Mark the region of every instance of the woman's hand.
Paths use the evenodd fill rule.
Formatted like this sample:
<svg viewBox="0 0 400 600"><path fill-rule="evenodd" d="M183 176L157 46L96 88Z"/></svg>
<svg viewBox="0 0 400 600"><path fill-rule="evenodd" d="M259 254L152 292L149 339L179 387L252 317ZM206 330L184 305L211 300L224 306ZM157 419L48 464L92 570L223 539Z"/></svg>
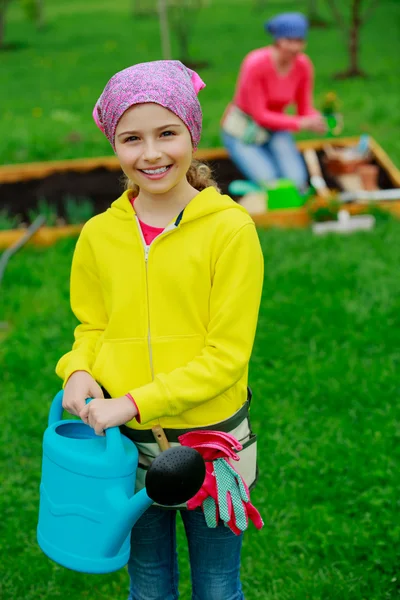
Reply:
<svg viewBox="0 0 400 600"><path fill-rule="evenodd" d="M301 118L300 125L300 130L308 130L313 132L322 134L327 131L327 127L326 122L323 116L319 114L307 116Z"/></svg>
<svg viewBox="0 0 400 600"><path fill-rule="evenodd" d="M137 414L137 409L134 403L126 396L108 399L100 398L95 398L81 409L79 415L83 421L92 427L97 435L104 435L104 430L108 428L121 425L133 419Z"/></svg>
<svg viewBox="0 0 400 600"><path fill-rule="evenodd" d="M63 408L72 414L78 416L86 404L86 399L95 397L100 398L104 398L103 393L101 388L89 373L85 371L76 371L70 376L64 389L63 402Z"/></svg>

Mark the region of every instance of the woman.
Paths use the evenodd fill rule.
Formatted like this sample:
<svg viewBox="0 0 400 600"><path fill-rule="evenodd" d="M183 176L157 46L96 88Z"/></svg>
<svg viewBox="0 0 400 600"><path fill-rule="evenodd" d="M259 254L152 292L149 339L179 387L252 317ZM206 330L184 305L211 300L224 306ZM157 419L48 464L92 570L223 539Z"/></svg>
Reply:
<svg viewBox="0 0 400 600"><path fill-rule="evenodd" d="M325 119L313 108L312 100L313 82L313 67L309 58L303 53L308 27L307 19L301 13L284 13L276 16L265 24L265 30L274 37L274 44L250 52L243 61L240 72L234 101L227 109L222 122L222 139L233 161L244 175L256 184L279 178L287 178L292 180L301 191L306 187L308 178L304 162L294 143L292 132L304 130L322 134L326 129ZM297 115L289 115L284 113L285 108L293 102L297 107Z"/></svg>

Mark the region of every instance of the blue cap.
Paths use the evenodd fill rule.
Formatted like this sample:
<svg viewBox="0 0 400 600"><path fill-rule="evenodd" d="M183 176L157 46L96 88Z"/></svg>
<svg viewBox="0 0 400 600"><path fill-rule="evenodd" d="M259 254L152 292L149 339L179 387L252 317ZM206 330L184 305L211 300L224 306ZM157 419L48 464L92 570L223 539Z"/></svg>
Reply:
<svg viewBox="0 0 400 600"><path fill-rule="evenodd" d="M282 38L295 39L305 39L308 31L308 19L301 13L297 13L294 12L290 13L283 13L274 17L265 23L264 28L269 33L276 39Z"/></svg>

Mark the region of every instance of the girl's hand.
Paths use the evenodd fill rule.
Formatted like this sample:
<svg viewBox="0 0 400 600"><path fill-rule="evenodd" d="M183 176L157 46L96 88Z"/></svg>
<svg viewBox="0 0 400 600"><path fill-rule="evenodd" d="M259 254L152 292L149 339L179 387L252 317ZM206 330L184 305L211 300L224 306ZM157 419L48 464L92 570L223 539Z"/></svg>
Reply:
<svg viewBox="0 0 400 600"><path fill-rule="evenodd" d="M63 402L63 408L73 415L79 416L80 412L86 404L86 399L95 397L99 398L103 398L103 393L101 388L89 373L85 371L76 371L70 376L64 389Z"/></svg>
<svg viewBox="0 0 400 600"><path fill-rule="evenodd" d="M133 402L126 396L108 399L100 398L95 398L81 409L79 415L83 421L92 427L97 435L105 435L104 430L108 428L121 425L133 419L137 414L137 409Z"/></svg>

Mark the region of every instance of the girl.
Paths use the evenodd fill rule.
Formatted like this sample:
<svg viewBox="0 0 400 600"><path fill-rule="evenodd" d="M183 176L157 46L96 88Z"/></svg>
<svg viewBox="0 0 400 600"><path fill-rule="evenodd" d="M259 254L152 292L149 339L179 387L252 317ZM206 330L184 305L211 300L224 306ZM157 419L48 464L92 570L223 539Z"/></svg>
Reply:
<svg viewBox="0 0 400 600"><path fill-rule="evenodd" d="M137 445L141 456L136 489L142 487L146 467L158 452L151 430L156 425L163 427L170 443L177 443L179 435L202 428L231 433L242 441L246 484L255 483L255 446L249 426L247 392L248 365L255 333L263 279L263 259L253 220L238 204L218 192L207 168L192 159L200 139L202 115L197 93L204 85L199 76L178 61L160 61L135 65L112 76L96 105L93 118L112 144L128 182L128 188L105 213L96 216L86 224L77 243L71 271L71 306L79 321L72 350L61 358L56 371L65 382L64 408L89 423L100 436L106 427L119 426ZM241 535L235 535L221 520L216 527L208 528L202 510L181 510L189 545L193 592L196 600L238 600L243 598L239 576ZM175 511L152 506L132 529L132 554L127 568L131 578L130 600L173 600L179 596L175 540ZM86 405L86 397L95 398Z"/></svg>
<svg viewBox="0 0 400 600"><path fill-rule="evenodd" d="M290 178L302 191L307 183L307 172L303 160L294 143L292 132L307 130L317 133L325 133L326 127L324 119L312 106L313 78L313 67L309 58L303 53L308 27L307 19L301 13L285 13L277 16L266 23L264 29L274 37L275 44L249 52L242 64L234 100L225 113L222 123L222 140L232 159L245 177L257 184L279 178ZM296 103L297 115L286 115L283 110L291 103Z"/></svg>

